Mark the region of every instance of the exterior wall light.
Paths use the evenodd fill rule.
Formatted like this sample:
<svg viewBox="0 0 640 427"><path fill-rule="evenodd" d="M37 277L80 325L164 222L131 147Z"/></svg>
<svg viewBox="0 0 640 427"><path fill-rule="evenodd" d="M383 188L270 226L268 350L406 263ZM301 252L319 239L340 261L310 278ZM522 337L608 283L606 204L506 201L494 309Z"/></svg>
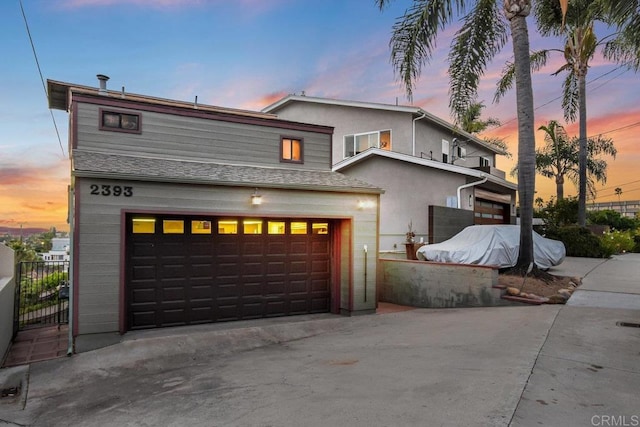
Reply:
<svg viewBox="0 0 640 427"><path fill-rule="evenodd" d="M358 201L358 209L370 209L375 207L376 206L376 202L372 200L362 200Z"/></svg>
<svg viewBox="0 0 640 427"><path fill-rule="evenodd" d="M251 196L250 200L252 205L261 205L262 203L262 196L258 193L258 189L256 188L254 192Z"/></svg>
<svg viewBox="0 0 640 427"><path fill-rule="evenodd" d="M468 197L468 203L469 207L472 207L473 205L473 197L474 196L470 195Z"/></svg>

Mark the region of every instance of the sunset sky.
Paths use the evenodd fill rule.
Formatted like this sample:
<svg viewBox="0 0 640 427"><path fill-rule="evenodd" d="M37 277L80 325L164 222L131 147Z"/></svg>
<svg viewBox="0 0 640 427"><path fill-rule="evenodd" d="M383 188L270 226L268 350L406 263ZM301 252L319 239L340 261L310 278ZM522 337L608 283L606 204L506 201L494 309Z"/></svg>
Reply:
<svg viewBox="0 0 640 427"><path fill-rule="evenodd" d="M369 102L409 104L389 62L389 40L393 23L412 2L397 0L381 13L372 0L22 0L43 78L97 87L96 73L110 75L109 88L165 98L192 101L198 95L198 103L259 110L287 94L305 91L306 95ZM3 59L0 71L0 227L55 227L67 231L67 187L69 183L68 118L64 111L50 112L18 0L0 1ZM614 189L620 186L623 200L640 200L640 144L636 139L640 126L640 75L606 62L598 55L591 63L587 82L589 136L602 135L612 138L619 153L615 160L609 157L608 181L598 188L597 201L617 200ZM455 27L442 33L432 62L424 67L414 94L413 104L449 121L447 55ZM487 105L483 115L500 119L503 125L485 135L505 137L513 154L517 153L514 91L497 104L492 104L495 84L505 63L513 56L509 45L496 58L482 80L479 99ZM560 100L562 77L550 76L563 62L559 53L547 68L534 75L535 128L553 119L563 122ZM535 32L533 21L528 20L532 49L561 47L559 40L543 39ZM552 180L537 176L537 194L547 201L556 191ZM516 159L498 159L498 168L509 172ZM576 188L570 182L565 185L565 195L576 195ZM568 135L578 135L577 123L567 125ZM544 142L542 132L536 133L539 146ZM605 29L598 29L599 38L610 34ZM58 139L52 115L59 131Z"/></svg>

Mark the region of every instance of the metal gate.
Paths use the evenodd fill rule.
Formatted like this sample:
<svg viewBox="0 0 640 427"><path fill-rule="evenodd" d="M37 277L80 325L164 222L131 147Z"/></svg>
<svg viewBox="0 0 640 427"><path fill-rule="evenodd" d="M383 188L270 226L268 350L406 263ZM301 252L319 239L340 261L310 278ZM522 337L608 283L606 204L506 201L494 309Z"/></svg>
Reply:
<svg viewBox="0 0 640 427"><path fill-rule="evenodd" d="M68 323L69 281L69 261L39 261L37 262L21 262L17 264L18 280L16 284L14 312L14 336L20 330L29 328L63 324Z"/></svg>

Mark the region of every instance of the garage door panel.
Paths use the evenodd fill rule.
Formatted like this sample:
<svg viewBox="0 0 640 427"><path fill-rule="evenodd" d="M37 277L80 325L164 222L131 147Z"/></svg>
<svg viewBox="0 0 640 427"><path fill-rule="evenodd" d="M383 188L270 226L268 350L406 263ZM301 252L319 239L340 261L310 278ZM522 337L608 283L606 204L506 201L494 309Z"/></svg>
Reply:
<svg viewBox="0 0 640 427"><path fill-rule="evenodd" d="M292 241L290 245L289 255L294 256L299 255L306 256L308 252L308 243L305 239L305 241Z"/></svg>
<svg viewBox="0 0 640 427"><path fill-rule="evenodd" d="M290 310L292 314L305 314L310 312L310 310L309 303L307 299L292 299L290 302Z"/></svg>
<svg viewBox="0 0 640 427"><path fill-rule="evenodd" d="M318 292L329 293L327 292L328 286L328 280L326 279L317 279L311 281L311 292Z"/></svg>
<svg viewBox="0 0 640 427"><path fill-rule="evenodd" d="M216 247L217 251L217 255L221 257L228 256L239 256L241 252L240 247L240 242L236 240L238 237L219 236L218 240Z"/></svg>
<svg viewBox="0 0 640 427"><path fill-rule="evenodd" d="M253 237L248 241L244 242L242 246L242 256L245 257L255 256L260 257L264 255L264 250L262 241L256 239L260 238ZM250 241L255 239L257 241Z"/></svg>
<svg viewBox="0 0 640 427"><path fill-rule="evenodd" d="M131 247L130 252L131 250L130 256L135 257L156 257L156 246L154 245L155 239L154 237L145 239L143 237L141 240L134 243Z"/></svg>
<svg viewBox="0 0 640 427"><path fill-rule="evenodd" d="M308 285L307 287L308 282L305 280L301 280L297 281L293 280L289 282L289 294L291 295L302 294L307 294L308 292Z"/></svg>
<svg viewBox="0 0 640 427"><path fill-rule="evenodd" d="M291 261L290 264L290 273L294 274L299 273L306 273L308 269L308 263L306 259L305 260L295 261Z"/></svg>
<svg viewBox="0 0 640 427"><path fill-rule="evenodd" d="M162 326L177 326L186 324L185 310L180 308L176 308L174 309L163 309L160 315L160 322Z"/></svg>
<svg viewBox="0 0 640 427"><path fill-rule="evenodd" d="M286 304L284 301L280 300L281 301L273 301L267 302L266 309L266 314L268 317L277 316L281 316L284 311L285 313L286 309Z"/></svg>
<svg viewBox="0 0 640 427"><path fill-rule="evenodd" d="M155 280L156 276L156 265L145 265L143 266L137 266L132 269L133 274L131 279L135 281L144 280Z"/></svg>
<svg viewBox="0 0 640 427"><path fill-rule="evenodd" d="M241 309L241 318L247 319L263 317L263 305L262 301L256 302L243 301Z"/></svg>
<svg viewBox="0 0 640 427"><path fill-rule="evenodd" d="M286 256L286 250L287 246L285 240L279 241L273 241L267 242L265 256Z"/></svg>
<svg viewBox="0 0 640 427"><path fill-rule="evenodd" d="M201 285L195 284L191 280L189 288L189 299L192 301L205 299L212 300L213 294L212 284L209 282Z"/></svg>
<svg viewBox="0 0 640 427"><path fill-rule="evenodd" d="M330 250L328 241L313 241L311 247L313 256L314 255L321 255L325 256L329 254L329 250Z"/></svg>
<svg viewBox="0 0 640 427"><path fill-rule="evenodd" d="M315 313L322 312L326 312L329 308L328 303L328 299L324 297L320 298L313 298L311 302L311 311Z"/></svg>
<svg viewBox="0 0 640 427"><path fill-rule="evenodd" d="M155 234L127 234L127 279L129 315L129 329L235 320L329 311L330 293L330 239L328 234L312 234L309 222L309 234L286 234L292 229L288 224L274 231L281 234L267 234L270 228L264 227L264 234L242 234L242 226L235 230L224 227L211 227L211 233L191 234L188 226L182 234L163 234L161 229ZM184 218L185 224L190 224L190 219ZM232 219L226 219L228 225Z"/></svg>
<svg viewBox="0 0 640 427"><path fill-rule="evenodd" d="M155 310L153 311L138 311L134 312L132 318L131 322L132 324L132 328L139 328L161 326L156 323L156 314Z"/></svg>
<svg viewBox="0 0 640 427"><path fill-rule="evenodd" d="M189 314L189 323L193 324L204 323L210 323L212 316L212 310L211 306L203 306L201 307L192 307L192 308Z"/></svg>
<svg viewBox="0 0 640 427"><path fill-rule="evenodd" d="M231 283L227 284L219 284L216 289L216 294L218 298L227 298L231 297L236 298L241 294L239 289L240 287L235 283Z"/></svg>
<svg viewBox="0 0 640 427"><path fill-rule="evenodd" d="M327 260L313 260L311 264L311 272L314 273L329 273L329 261Z"/></svg>
<svg viewBox="0 0 640 427"><path fill-rule="evenodd" d="M286 290L286 286L285 281L282 280L278 281L269 281L265 283L264 287L264 291L266 295L284 294Z"/></svg>
<svg viewBox="0 0 640 427"><path fill-rule="evenodd" d="M145 289L134 289L132 293L132 304L137 304L150 303L155 304L157 299L156 292L156 288L149 288Z"/></svg>

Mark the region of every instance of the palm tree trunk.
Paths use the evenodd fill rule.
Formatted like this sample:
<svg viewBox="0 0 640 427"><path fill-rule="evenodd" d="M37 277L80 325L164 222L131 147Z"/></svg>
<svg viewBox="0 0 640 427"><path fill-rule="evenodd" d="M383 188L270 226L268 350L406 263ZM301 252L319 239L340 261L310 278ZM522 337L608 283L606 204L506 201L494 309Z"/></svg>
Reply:
<svg viewBox="0 0 640 427"><path fill-rule="evenodd" d="M587 181L587 125L586 102L586 72L580 72L578 77L579 93L579 181L578 214L578 225L582 227L586 227L586 203Z"/></svg>
<svg viewBox="0 0 640 427"><path fill-rule="evenodd" d="M533 253L533 236L532 232L533 214L533 204L535 188L535 151L534 122L534 108L530 66L528 30L526 20L526 15L518 13L510 19L511 33L513 43L516 85L518 132L518 190L520 206L520 245L518 261L515 268L524 272L534 260ZM505 7L509 6L510 1L505 1ZM523 3L515 0L513 3Z"/></svg>
<svg viewBox="0 0 640 427"><path fill-rule="evenodd" d="M559 201L563 200L564 196L563 186L564 182L564 177L561 175L557 175L555 180L556 182L557 201Z"/></svg>

